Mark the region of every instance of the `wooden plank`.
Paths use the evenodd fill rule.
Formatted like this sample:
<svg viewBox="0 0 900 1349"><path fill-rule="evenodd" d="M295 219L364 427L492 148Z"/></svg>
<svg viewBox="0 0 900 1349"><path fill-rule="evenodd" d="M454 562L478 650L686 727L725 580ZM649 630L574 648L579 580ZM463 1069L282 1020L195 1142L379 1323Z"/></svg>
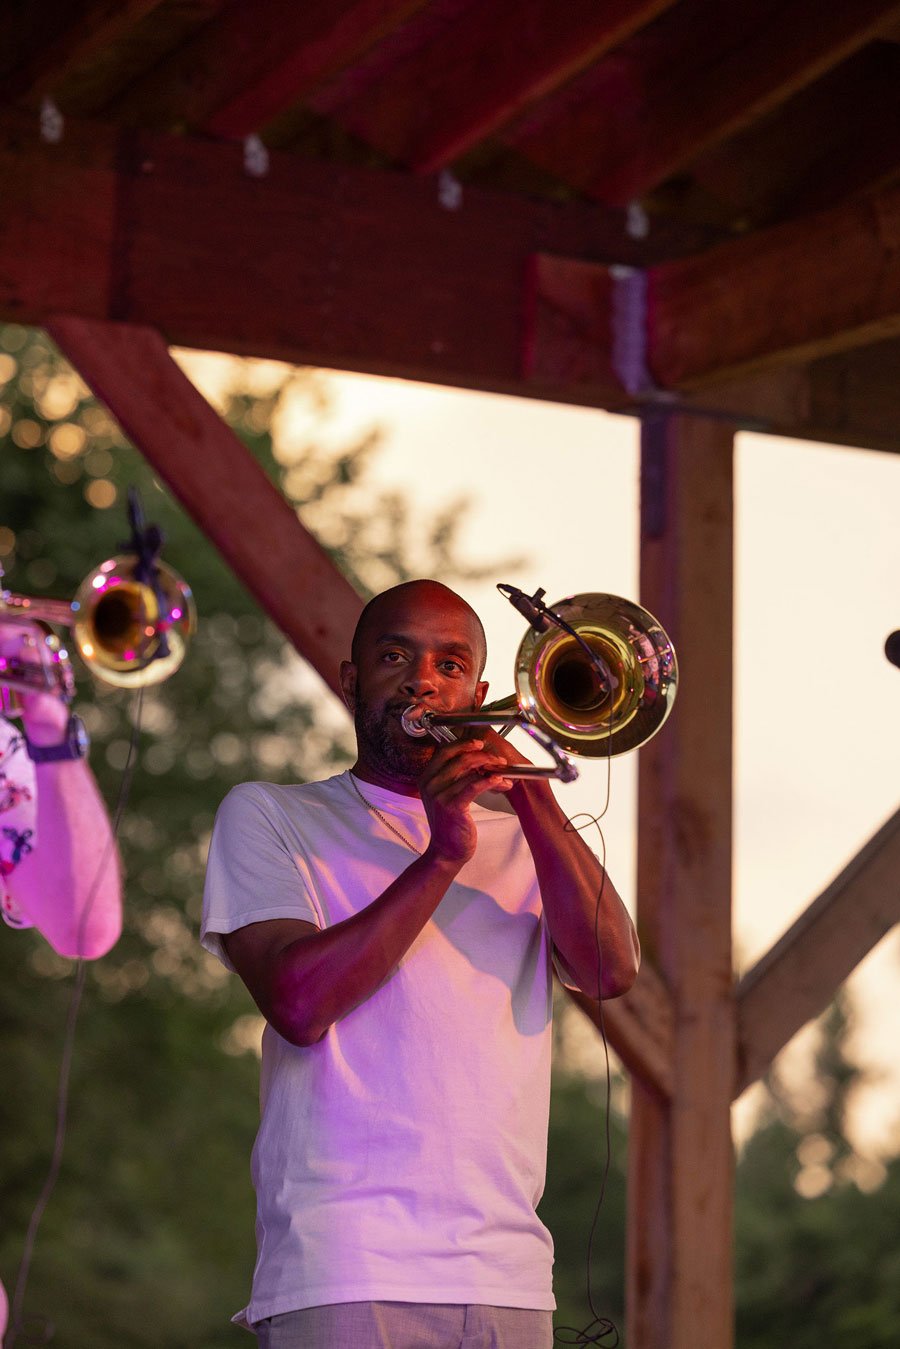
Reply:
<svg viewBox="0 0 900 1349"><path fill-rule="evenodd" d="M900 453L900 340L894 339L800 364L792 363L704 387L693 394L679 394L674 404L684 413L722 418L741 429L815 442ZM587 346L561 310L548 309L540 323L557 325L556 348L545 357L554 361L553 372L574 402L581 387L586 402L599 403L612 410L639 415L661 405L656 394L624 400L621 387L611 388L614 373L600 361L604 345L609 349L610 337L598 329L596 340ZM531 365L526 361L526 376L549 378L549 372L540 368L538 358L543 349L540 342L530 346ZM598 317L584 315L584 332L596 329Z"/></svg>
<svg viewBox="0 0 900 1349"><path fill-rule="evenodd" d="M900 381L896 378L900 363L900 341L895 339L827 357L804 365L790 365L703 389L695 398L713 415L724 415L743 428L812 441L900 453Z"/></svg>
<svg viewBox="0 0 900 1349"><path fill-rule="evenodd" d="M317 4L297 4L295 0L231 0L213 22L203 26L168 58L127 90L111 109L116 120L144 128L167 129L181 125L237 138L257 131L298 102L305 92L360 55L423 5L426 0L317 0Z"/></svg>
<svg viewBox="0 0 900 1349"><path fill-rule="evenodd" d="M781 109L694 161L689 174L693 184L744 232L831 207L861 193L878 189L900 172L900 144L896 137L884 134L887 127L900 125L900 46L881 41L873 43L789 101Z"/></svg>
<svg viewBox="0 0 900 1349"><path fill-rule="evenodd" d="M716 247L694 257L658 264L647 275L647 304L632 311L618 303L607 267L569 258L539 258L532 261L532 293L524 337L526 375L542 386L581 383L590 395L605 406L616 407L613 349L616 337L631 346L646 339L646 365L659 390L693 393L749 373L852 349L900 334L900 186L895 185L822 213Z"/></svg>
<svg viewBox="0 0 900 1349"><path fill-rule="evenodd" d="M64 148L40 143L36 118L10 114L0 136L0 176L6 195L0 218L0 311L9 321L39 324L52 309L89 315L107 314L112 307L111 276L116 233L117 180L109 165L115 162L116 136L112 129L75 124L68 126ZM23 155L25 145L33 151Z"/></svg>
<svg viewBox="0 0 900 1349"><path fill-rule="evenodd" d="M69 118L61 145L42 144L34 118L7 112L0 120L0 175L8 193L0 220L0 318L39 325L52 312L141 322L160 328L172 342L627 410L636 407L612 375L597 383L598 360L611 331L609 270L578 260L598 256L638 265L686 244L684 238L653 239L648 250L627 238L623 213L571 203L561 207L467 189L457 212L441 207L433 185L396 174L300 161L275 153L269 178L247 179L238 148L168 137L120 135L110 128ZM777 381L746 378L738 388L698 381L700 404L781 433L876 448L896 448L900 411L894 342L791 366L789 396L781 397L785 366ZM708 361L741 335L706 318L701 293L738 289L730 249L760 248L769 259L758 280L748 265L743 300L750 323L757 285L770 280L764 314L775 327L794 321L787 248L767 234L698 259L707 274L690 304L683 293L677 301L687 332L670 323L676 358L695 330L706 332ZM846 211L864 211L873 255L878 227L889 251L893 190L838 213L853 262L840 286L863 285ZM826 282L831 213L791 236L799 253L815 246L826 252L808 280L809 303L828 309L837 288ZM874 256L867 271L879 305L890 290L890 265L876 284ZM533 257L531 304L523 303L523 284Z"/></svg>
<svg viewBox="0 0 900 1349"><path fill-rule="evenodd" d="M69 8L63 17L48 25L45 17L27 45L21 44L15 52L16 65L4 79L4 97L10 100L56 93L70 71L101 52L159 6L162 0L86 0Z"/></svg>
<svg viewBox="0 0 900 1349"><path fill-rule="evenodd" d="M333 691L339 694L338 667L347 654L362 601L245 447L173 361L161 336L152 329L58 316L47 322L47 331L149 462L266 612Z"/></svg>
<svg viewBox="0 0 900 1349"><path fill-rule="evenodd" d="M737 987L738 1051L735 1097L767 1070L773 1058L805 1023L824 1011L853 969L900 919L900 809L880 829L782 937L743 978Z"/></svg>
<svg viewBox="0 0 900 1349"><path fill-rule="evenodd" d="M727 1349L733 1343L731 1247L733 1153L729 1126L735 1066L735 1035L731 956L733 455L731 426L708 419L663 414L644 423L642 441L641 597L675 641L681 676L676 710L662 732L642 750L639 766L638 925L645 958L656 966L671 993L674 1013L673 1098L666 1104L637 1083L633 1092L629 1165L627 1342L632 1349L693 1349L698 1344Z"/></svg>
<svg viewBox="0 0 900 1349"><path fill-rule="evenodd" d="M556 88L672 5L673 0L614 0L599 6L595 0L522 0L512 7L507 0L481 0L474 11L470 8L432 40L389 69L376 84L353 101L329 109L343 127L396 160L422 172L434 172L457 159L550 90Z"/></svg>
<svg viewBox="0 0 900 1349"><path fill-rule="evenodd" d="M569 990L571 998L598 1029L605 1029L610 1044L632 1076L638 1076L648 1091L668 1100L673 1094L673 1060L672 1004L666 988L650 964L645 964L640 971L637 981L627 995L603 1004L601 1025L600 1007L596 1000L578 991Z"/></svg>
<svg viewBox="0 0 900 1349"><path fill-rule="evenodd" d="M724 7L719 0L684 0L562 93L556 103L548 102L505 139L567 182L610 204L626 204L683 169L703 151L727 139L859 50L900 14L896 0L857 0L851 5L823 5L817 0L785 0L776 6L765 0L736 0Z"/></svg>
<svg viewBox="0 0 900 1349"><path fill-rule="evenodd" d="M807 360L900 335L900 187L894 186L827 211L718 247L697 258L663 264L653 270L649 283L652 321L649 346L650 365L662 387L699 388L703 384L784 361Z"/></svg>
<svg viewBox="0 0 900 1349"><path fill-rule="evenodd" d="M772 419L778 433L791 434L784 427L797 424L809 439L900 452L900 382L896 376L900 365L900 341L894 340L824 358L805 367L806 396L799 418Z"/></svg>
<svg viewBox="0 0 900 1349"><path fill-rule="evenodd" d="M614 327L616 322L613 275L608 267L573 259L536 255L530 259L526 279L522 350L522 376L542 388L582 388L602 406L611 409L628 406L634 400L614 367ZM639 313L636 320L644 327L645 314Z"/></svg>
<svg viewBox="0 0 900 1349"><path fill-rule="evenodd" d="M269 175L257 179L244 172L241 147L184 138L124 133L71 121L61 145L43 145L34 119L10 112L0 118L0 177L7 193L0 219L0 317L38 324L55 311L157 326L171 343L511 392L520 390L522 280L531 254L548 251L640 261L648 251L628 238L623 214L574 203L564 206L466 189L456 210L442 204L435 184L398 173L343 167L272 153Z"/></svg>

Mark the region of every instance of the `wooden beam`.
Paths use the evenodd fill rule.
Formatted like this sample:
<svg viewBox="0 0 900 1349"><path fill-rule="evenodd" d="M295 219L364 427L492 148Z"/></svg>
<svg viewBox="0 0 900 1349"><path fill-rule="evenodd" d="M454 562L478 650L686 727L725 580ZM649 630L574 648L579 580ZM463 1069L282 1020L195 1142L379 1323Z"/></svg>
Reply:
<svg viewBox="0 0 900 1349"><path fill-rule="evenodd" d="M724 7L718 0L683 0L667 14L562 93L556 106L547 103L508 137L508 142L563 179L609 204L626 204L686 167L698 154L727 139L862 48L900 15L896 0L857 0L852 4L823 5L817 0L787 0L776 6L757 0L734 0Z"/></svg>
<svg viewBox="0 0 900 1349"><path fill-rule="evenodd" d="M174 343L635 411L609 361L612 319L608 268L581 261L592 256L639 265L699 239L669 236L642 247L627 237L623 213L578 205L557 206L466 189L460 211L442 208L432 184L391 173L299 161L291 155L273 154L269 178L247 178L238 148L176 138L119 134L109 127L68 119L62 144L44 145L33 117L7 112L0 120L0 172L7 196L0 218L0 319L40 325L52 313L138 322L159 328ZM890 256L896 189L810 221L741 242L697 259L697 290L682 272L672 285L670 361L680 363L695 330L706 334L706 359L715 365L742 332L741 303L757 340L765 335L764 321L753 329L754 294L765 282L764 317L783 328L819 306L818 330L853 321L868 275L876 305L884 305L896 267L875 280L881 238ZM896 373L899 346L887 343L821 358L808 366L779 366L778 378L730 378L716 368L691 397L744 423L784 434L878 448L897 448L900 396ZM832 230L844 244L848 313L836 314L828 248ZM823 254L819 266L804 258L807 295L794 314L790 256L815 247ZM760 278L741 260L746 248L761 251ZM523 303L523 282L534 254L530 305ZM856 257L852 219L861 217L862 251ZM722 285L735 306L723 319ZM717 319L707 319L704 292Z"/></svg>
<svg viewBox="0 0 900 1349"><path fill-rule="evenodd" d="M427 44L411 52L359 97L339 106L326 94L326 104L313 99L313 106L325 108L348 130L394 159L421 172L433 172L451 163L497 130L535 100L560 85L671 6L674 0L614 0L599 6L595 0L521 0L512 7L507 0L480 0L477 10L468 9Z"/></svg>
<svg viewBox="0 0 900 1349"><path fill-rule="evenodd" d="M623 311L616 304L614 279L610 267L573 259L537 255L530 259L526 278L522 352L523 377L544 388L583 388L595 402L611 410L631 404L636 390L628 391L615 365L616 326ZM645 341L646 315L639 303L635 316L637 342Z"/></svg>
<svg viewBox="0 0 900 1349"><path fill-rule="evenodd" d="M791 363L704 387L694 393L679 394L670 404L687 414L713 416L730 422L738 428L816 442L898 453L900 449L900 339L893 339L805 363ZM527 331L537 337L526 349L525 374L568 390L569 398L581 387L586 400L620 412L641 415L660 406L659 395L651 390L644 398L625 399L610 362L611 334L599 326L598 312L586 313L583 291L573 311L558 303L565 278L561 272L554 284L555 307L543 298L544 312ZM551 347L539 330L555 326ZM580 317L580 331L572 321L572 311ZM594 279L594 295L603 283Z"/></svg>
<svg viewBox="0 0 900 1349"><path fill-rule="evenodd" d="M715 248L698 258L658 266L650 278L649 362L658 382L665 388L698 388L705 383L785 361L806 360L900 335L900 186L894 186L827 211Z"/></svg>
<svg viewBox="0 0 900 1349"><path fill-rule="evenodd" d="M672 637L678 651L680 679L676 709L663 731L642 750L639 768L638 925L645 959L656 966L670 991L674 1011L673 1096L668 1103L633 1080L629 1148L627 1340L630 1349L693 1349L697 1344L726 1349L733 1343L731 1246L733 1154L729 1117L735 1068L735 1034L731 960L733 455L731 427L719 421L663 414L644 423L642 436L641 597Z"/></svg>
<svg viewBox="0 0 900 1349"><path fill-rule="evenodd" d="M296 104L310 88L353 61L422 6L426 0L319 0L314 4L299 4L294 0L230 0L213 22L207 23L165 60L130 87L113 106L114 119L131 125L162 129L186 126L226 137L241 137L258 130Z"/></svg>
<svg viewBox="0 0 900 1349"><path fill-rule="evenodd" d="M894 186L814 216L718 246L698 256L659 264L647 276L646 305L636 289L630 299L617 287L607 267L568 258L539 257L531 264L532 292L524 338L526 374L542 386L579 383L605 406L623 405L621 363L614 358L616 345L635 356L635 347L646 346L640 357L658 390L691 394L746 373L852 349L900 334L900 186Z"/></svg>
<svg viewBox="0 0 900 1349"><path fill-rule="evenodd" d="M737 987L738 1045L736 1097L767 1070L775 1056L804 1024L824 1011L853 969L895 924L900 923L900 810L891 817L773 947L742 979Z"/></svg>
<svg viewBox="0 0 900 1349"><path fill-rule="evenodd" d="M0 218L0 318L36 324L59 312L158 327L171 343L509 392L520 392L522 282L530 254L545 251L639 262L648 252L627 237L624 214L574 203L562 206L466 188L458 206L442 204L435 184L397 173L345 167L273 153L266 177L247 176L239 146L173 137L126 133L69 119L61 145L42 144L34 119L10 112L0 118L0 176L6 196ZM654 239L653 250L667 248L665 239Z"/></svg>
<svg viewBox="0 0 900 1349"><path fill-rule="evenodd" d="M702 390L695 398L710 414L724 416L743 428L812 441L900 453L900 341L895 339L803 364L789 365Z"/></svg>
<svg viewBox="0 0 900 1349"><path fill-rule="evenodd" d="M308 531L250 453L174 362L162 337L152 329L59 316L46 322L49 334L220 553L253 596L333 691L339 694L338 668L347 651L363 601Z"/></svg>
<svg viewBox="0 0 900 1349"><path fill-rule="evenodd" d="M605 1031L610 1044L631 1074L639 1077L644 1087L655 1093L662 1099L670 1099L673 1093L673 1016L671 999L663 982L650 964L646 963L642 968L635 984L627 995L603 1004L602 1013L597 1001L580 992L569 990L572 999L599 1030Z"/></svg>
<svg viewBox="0 0 900 1349"><path fill-rule="evenodd" d="M900 124L900 46L882 41L871 44L768 116L693 162L689 176L698 189L740 230L758 229L832 207L864 192L877 190L900 172L900 143L884 129Z"/></svg>
<svg viewBox="0 0 900 1349"><path fill-rule="evenodd" d="M20 44L7 58L14 57L16 64L3 79L4 99L11 100L55 94L71 71L117 40L160 5L161 0L85 0L84 3L69 6L64 16L48 25L45 16L27 44Z"/></svg>

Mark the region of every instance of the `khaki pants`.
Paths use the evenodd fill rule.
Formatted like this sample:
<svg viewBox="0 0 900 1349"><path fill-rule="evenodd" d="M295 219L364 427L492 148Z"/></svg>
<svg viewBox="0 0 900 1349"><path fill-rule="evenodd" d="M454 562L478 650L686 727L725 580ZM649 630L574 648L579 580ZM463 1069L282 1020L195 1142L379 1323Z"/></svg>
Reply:
<svg viewBox="0 0 900 1349"><path fill-rule="evenodd" d="M260 1349L552 1349L553 1332L551 1311L455 1304L440 1305L392 1302L361 1302L314 1307L270 1317L254 1325Z"/></svg>

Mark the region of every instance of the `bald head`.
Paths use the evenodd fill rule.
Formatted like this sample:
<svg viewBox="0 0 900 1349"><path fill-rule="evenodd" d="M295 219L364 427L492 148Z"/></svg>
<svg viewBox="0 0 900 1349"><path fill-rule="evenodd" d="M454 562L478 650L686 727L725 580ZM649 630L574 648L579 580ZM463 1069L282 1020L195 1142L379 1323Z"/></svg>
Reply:
<svg viewBox="0 0 900 1349"><path fill-rule="evenodd" d="M351 662L359 666L363 644L386 632L401 629L405 616L444 618L451 617L464 624L470 631L476 658L478 678L483 671L487 653L486 638L480 618L466 601L443 583L427 579L420 579L399 584L374 597L365 606L356 625L351 647Z"/></svg>

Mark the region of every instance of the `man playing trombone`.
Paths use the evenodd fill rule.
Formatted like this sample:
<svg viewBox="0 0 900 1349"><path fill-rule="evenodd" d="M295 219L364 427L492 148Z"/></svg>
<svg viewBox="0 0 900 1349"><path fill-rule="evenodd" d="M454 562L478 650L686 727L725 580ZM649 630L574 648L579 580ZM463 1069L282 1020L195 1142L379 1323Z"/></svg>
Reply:
<svg viewBox="0 0 900 1349"><path fill-rule="evenodd" d="M459 596L435 581L416 581L393 588L366 606L340 676L344 697L354 717L358 755L354 768L322 783L288 786L247 783L229 793L216 818L207 873L202 940L241 976L267 1021L263 1044L261 1123L253 1157L259 1251L250 1304L237 1319L254 1329L262 1349L463 1349L548 1349L552 1340L552 1239L534 1212L544 1180L548 1116L552 961L568 983L608 999L628 990L638 970L638 942L623 904L594 856L567 824L546 782L514 776L524 757L488 728L447 745L411 737L400 723L410 706L443 713L477 708L484 701L485 638L478 616Z"/></svg>

